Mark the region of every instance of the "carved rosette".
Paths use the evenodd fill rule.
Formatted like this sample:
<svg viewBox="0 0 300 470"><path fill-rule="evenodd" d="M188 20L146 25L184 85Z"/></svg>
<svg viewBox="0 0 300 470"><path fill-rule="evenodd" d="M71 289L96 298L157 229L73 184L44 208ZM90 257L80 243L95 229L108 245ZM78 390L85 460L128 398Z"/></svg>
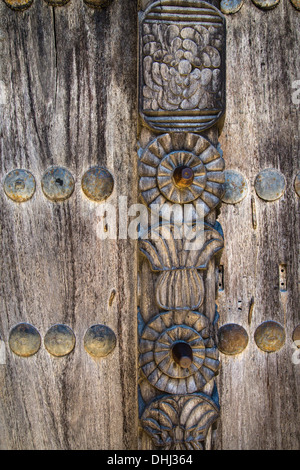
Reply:
<svg viewBox="0 0 300 470"><path fill-rule="evenodd" d="M153 386L164 392L172 394L188 394L202 390L205 386L215 375L219 367L218 350L210 336L209 321L203 314L193 311L180 311L176 312L172 311L159 314L147 324L141 336L140 345L140 365L145 376ZM189 354L187 367L182 366L178 361L178 353L176 356L176 348L181 347L184 345Z"/></svg>
<svg viewBox="0 0 300 470"><path fill-rule="evenodd" d="M199 393L191 395L163 396L152 401L144 412L141 418L141 423L145 431L153 440L156 446L165 448L163 450L202 450L210 426L215 422L219 415L219 408L213 400L204 394Z"/></svg>
<svg viewBox="0 0 300 470"><path fill-rule="evenodd" d="M140 70L139 103L142 126L151 128L145 132L139 152L139 187L142 200L157 221L140 236L140 250L150 263L151 270L157 274L155 286L155 300L161 311L151 317L151 312L141 312L141 326L139 348L139 360L141 376L141 425L156 446L169 450L200 450L205 448L208 431L220 412L214 380L219 368L219 358L213 335L215 321L206 315L206 288L211 289L215 281L207 282L209 267L224 244L222 231L215 221L214 212L221 202L225 187L224 161L218 147L199 133L216 125L225 110L225 18L215 7L200 0L153 0L140 17ZM163 391L164 396L156 396Z"/></svg>
<svg viewBox="0 0 300 470"><path fill-rule="evenodd" d="M141 66L140 87L140 107L141 115L148 126L160 131L170 131L181 130L200 131L208 128L215 124L224 112L225 96L224 64L225 32L225 19L218 9L208 3L197 0L161 0L152 2L141 17L140 38L140 62Z"/></svg>
<svg viewBox="0 0 300 470"><path fill-rule="evenodd" d="M192 212L192 219L196 220L197 214L206 216L219 204L224 193L225 178L224 173L224 161L219 152L207 139L197 134L179 132L181 133L164 134L151 141L141 154L139 165L139 186L143 200L150 210L157 212L164 218L164 212L170 210L173 204L184 204L189 203L193 205ZM180 178L180 172L187 169L191 178L184 180L184 176Z"/></svg>

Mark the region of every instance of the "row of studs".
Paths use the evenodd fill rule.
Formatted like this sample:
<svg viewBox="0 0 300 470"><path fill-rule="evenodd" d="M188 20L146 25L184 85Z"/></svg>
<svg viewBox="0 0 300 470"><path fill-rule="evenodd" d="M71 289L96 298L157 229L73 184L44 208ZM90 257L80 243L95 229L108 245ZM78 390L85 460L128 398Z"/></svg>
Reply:
<svg viewBox="0 0 300 470"><path fill-rule="evenodd" d="M220 7L222 12L226 14L233 14L238 12L244 4L245 0L222 0L221 3ZM260 8L264 10L268 10L272 9L278 5L280 1L281 0L252 0L255 5ZM300 11L300 1L298 0L290 0L292 4L295 8L296 10Z"/></svg>
<svg viewBox="0 0 300 470"><path fill-rule="evenodd" d="M41 336L38 330L32 325L28 323L19 323L10 330L8 343L10 348L16 355L23 357L29 357L37 353L41 346ZM95 358L105 357L113 351L116 345L116 337L113 331L105 325L96 324L90 327L86 332L84 338L84 347L88 354ZM54 324L47 332L44 338L44 344L47 351L52 355L58 357L62 357L71 353L75 346L76 340L75 335L71 328L62 324Z"/></svg>
<svg viewBox="0 0 300 470"><path fill-rule="evenodd" d="M226 324L221 327L218 332L218 348L223 354L230 355L237 355L244 351L248 344L249 340L248 334L242 326L235 324ZM254 336L255 344L263 351L269 353L278 351L282 348L286 339L285 329L278 323L274 321L265 321L257 327ZM300 347L300 324L295 329L292 336L293 341Z"/></svg>
<svg viewBox="0 0 300 470"><path fill-rule="evenodd" d="M271 202L276 200L283 196L286 189L286 181L284 175L275 169L264 169L256 177L254 183L254 187L257 194L263 201ZM222 201L228 204L236 204L242 201L248 193L248 186L246 178L239 172L235 170L225 170L225 193L222 199ZM298 196L300 196L300 173L298 173L295 178L294 183L294 189Z"/></svg>
<svg viewBox="0 0 300 470"><path fill-rule="evenodd" d="M53 166L46 171L42 178L41 184L44 195L52 202L61 202L71 197L75 187L75 181L73 176L67 169L57 166ZM89 169L82 177L81 186L84 193L89 199L95 202L101 202L107 199L113 191L114 185L114 180L110 172L106 169L100 166L96 166ZM5 194L12 200L19 203L29 201L35 192L36 188L36 181L34 176L28 170L20 169L16 169L6 175L3 186Z"/></svg>
<svg viewBox="0 0 300 470"><path fill-rule="evenodd" d="M33 3L33 0L4 0L4 3L10 8L16 11L21 11L25 10L30 7ZM110 2L112 0L83 0L86 5L93 8L101 8L107 6ZM54 7L59 6L57 7L63 6L69 3L71 1L69 0L45 0L46 3L50 6Z"/></svg>

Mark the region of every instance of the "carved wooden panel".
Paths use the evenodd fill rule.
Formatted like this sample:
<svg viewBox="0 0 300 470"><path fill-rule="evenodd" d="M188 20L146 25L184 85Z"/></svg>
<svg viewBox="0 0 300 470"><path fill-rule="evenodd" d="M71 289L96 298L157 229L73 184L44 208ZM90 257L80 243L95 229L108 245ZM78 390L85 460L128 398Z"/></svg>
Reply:
<svg viewBox="0 0 300 470"><path fill-rule="evenodd" d="M225 64L225 23L223 17L215 7L205 2L183 0L171 2L167 0L153 2L140 17L140 108L141 114L146 124L159 131L168 131L181 130L199 131L210 127L217 122L224 111L225 105L225 82L224 78Z"/></svg>
<svg viewBox="0 0 300 470"><path fill-rule="evenodd" d="M142 430L141 448L156 446L165 449L207 449L212 447L211 427L219 415L219 403L215 380L220 364L215 338L218 315L215 306L215 270L216 256L224 246L222 230L216 219L215 209L220 205L224 190L224 161L216 137L217 124L225 109L225 22L222 14L211 4L195 0L148 2L148 6L140 15L140 71L139 96L141 123L139 149L139 185L141 200L148 208L151 216L149 230L142 233L139 245L141 256L141 298L146 285L149 289L139 311L140 422ZM153 277L145 266L145 257L156 281L151 285ZM212 133L199 134L214 126ZM180 224L183 218L185 223L185 231Z"/></svg>

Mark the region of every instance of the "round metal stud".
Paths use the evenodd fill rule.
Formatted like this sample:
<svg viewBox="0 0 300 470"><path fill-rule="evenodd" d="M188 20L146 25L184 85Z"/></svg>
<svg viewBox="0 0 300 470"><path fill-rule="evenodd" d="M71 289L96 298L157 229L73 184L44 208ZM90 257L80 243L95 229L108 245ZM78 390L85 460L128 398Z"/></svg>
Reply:
<svg viewBox="0 0 300 470"><path fill-rule="evenodd" d="M21 169L17 169L10 172L6 177L4 183L4 189L5 193L9 198L15 202L25 202L32 198L36 188L36 184L34 176L30 172L26 170Z"/></svg>
<svg viewBox="0 0 300 470"><path fill-rule="evenodd" d="M295 179L294 183L294 187L296 192L299 197L300 197L300 173L298 173Z"/></svg>
<svg viewBox="0 0 300 470"><path fill-rule="evenodd" d="M300 11L300 0L291 0L292 5L299 11Z"/></svg>
<svg viewBox="0 0 300 470"><path fill-rule="evenodd" d="M88 6L92 8L99 9L106 7L107 7L112 0L84 0L84 3Z"/></svg>
<svg viewBox="0 0 300 470"><path fill-rule="evenodd" d="M274 201L280 198L284 193L286 186L286 182L284 176L278 170L274 169L265 169L259 173L256 177L254 185L257 195L262 199L269 202Z"/></svg>
<svg viewBox="0 0 300 470"><path fill-rule="evenodd" d="M260 8L267 10L274 8L279 2L281 0L253 0L253 3Z"/></svg>
<svg viewBox="0 0 300 470"><path fill-rule="evenodd" d="M281 349L285 342L286 337L284 328L278 323L274 321L267 321L259 325L255 332L254 337L255 341L257 345L262 351L269 352L275 352Z"/></svg>
<svg viewBox="0 0 300 470"><path fill-rule="evenodd" d="M58 6L63 6L67 4L71 0L45 0L45 1L48 5L53 7Z"/></svg>
<svg viewBox="0 0 300 470"><path fill-rule="evenodd" d="M113 178L111 174L107 169L100 167L93 167L88 170L84 175L82 179L82 189L85 195L91 200L95 202L100 202L105 200L112 194L114 186L114 182Z"/></svg>
<svg viewBox="0 0 300 470"><path fill-rule="evenodd" d="M28 8L32 5L33 1L34 0L4 0L4 1L8 7L9 7L13 10L20 11L22 11Z"/></svg>
<svg viewBox="0 0 300 470"><path fill-rule="evenodd" d="M48 169L45 173L42 179L42 189L44 194L47 198L53 202L60 202L64 201L69 198L72 194L74 190L75 184L74 179L70 172L64 168L57 166L55 166Z"/></svg>
<svg viewBox="0 0 300 470"><path fill-rule="evenodd" d="M249 339L246 330L241 326L237 324L226 324L219 329L218 334L218 348L223 354L230 355L237 355L241 353L247 347Z"/></svg>
<svg viewBox="0 0 300 470"><path fill-rule="evenodd" d="M239 11L242 6L243 6L244 2L244 0L222 0L220 5L221 9L222 12L226 14L233 14Z"/></svg>
<svg viewBox="0 0 300 470"><path fill-rule="evenodd" d="M76 340L73 332L68 326L61 324L56 324L50 328L46 334L44 339L44 343L45 347L50 354L54 356L59 357L65 356L72 352L73 348L74 350Z"/></svg>
<svg viewBox="0 0 300 470"><path fill-rule="evenodd" d="M248 187L247 182L244 176L239 172L235 170L225 170L225 192L222 201L228 204L236 204L242 201L246 196L248 191Z"/></svg>
<svg viewBox="0 0 300 470"><path fill-rule="evenodd" d="M41 339L40 335L38 331L35 327L30 324L26 323L21 323L12 328L9 337L9 345L11 350L17 355L23 357L28 357L33 355L38 352L41 344Z"/></svg>
<svg viewBox="0 0 300 470"><path fill-rule="evenodd" d="M84 346L87 352L92 356L96 358L105 357L111 353L114 349L116 345L116 337L113 331L107 326L98 324L90 327L87 331L84 338Z"/></svg>
<svg viewBox="0 0 300 470"><path fill-rule="evenodd" d="M294 342L297 342L297 347L300 348L300 325L298 325L295 329L293 333L292 338Z"/></svg>
<svg viewBox="0 0 300 470"><path fill-rule="evenodd" d="M175 184L180 188L184 188L189 187L192 185L194 178L194 173L191 167L181 165L183 166L176 167L173 173L173 176Z"/></svg>

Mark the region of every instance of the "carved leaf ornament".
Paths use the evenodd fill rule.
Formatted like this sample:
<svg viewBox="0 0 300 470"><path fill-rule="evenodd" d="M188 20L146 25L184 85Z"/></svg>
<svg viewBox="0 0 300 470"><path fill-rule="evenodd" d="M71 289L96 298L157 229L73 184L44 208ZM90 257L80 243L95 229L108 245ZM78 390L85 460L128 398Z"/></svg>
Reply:
<svg viewBox="0 0 300 470"><path fill-rule="evenodd" d="M152 228L150 234L150 240L140 239L140 251L146 256L150 263L153 271L162 272L158 279L156 289L156 299L159 306L166 310L191 310L199 308L202 304L204 299L204 285L202 276L197 270L205 270L211 258L224 247L224 239L222 234L215 228L206 223L203 226L195 230L195 226L190 228L190 235L182 239L181 235L178 231L177 227L171 224L163 224L156 228Z"/></svg>
<svg viewBox="0 0 300 470"><path fill-rule="evenodd" d="M152 402L143 413L141 420L145 432L149 434L156 446L162 447L166 450L201 450L209 428L218 417L219 413L219 409L212 399L203 394L199 393L191 396L169 396L159 397Z"/></svg>

